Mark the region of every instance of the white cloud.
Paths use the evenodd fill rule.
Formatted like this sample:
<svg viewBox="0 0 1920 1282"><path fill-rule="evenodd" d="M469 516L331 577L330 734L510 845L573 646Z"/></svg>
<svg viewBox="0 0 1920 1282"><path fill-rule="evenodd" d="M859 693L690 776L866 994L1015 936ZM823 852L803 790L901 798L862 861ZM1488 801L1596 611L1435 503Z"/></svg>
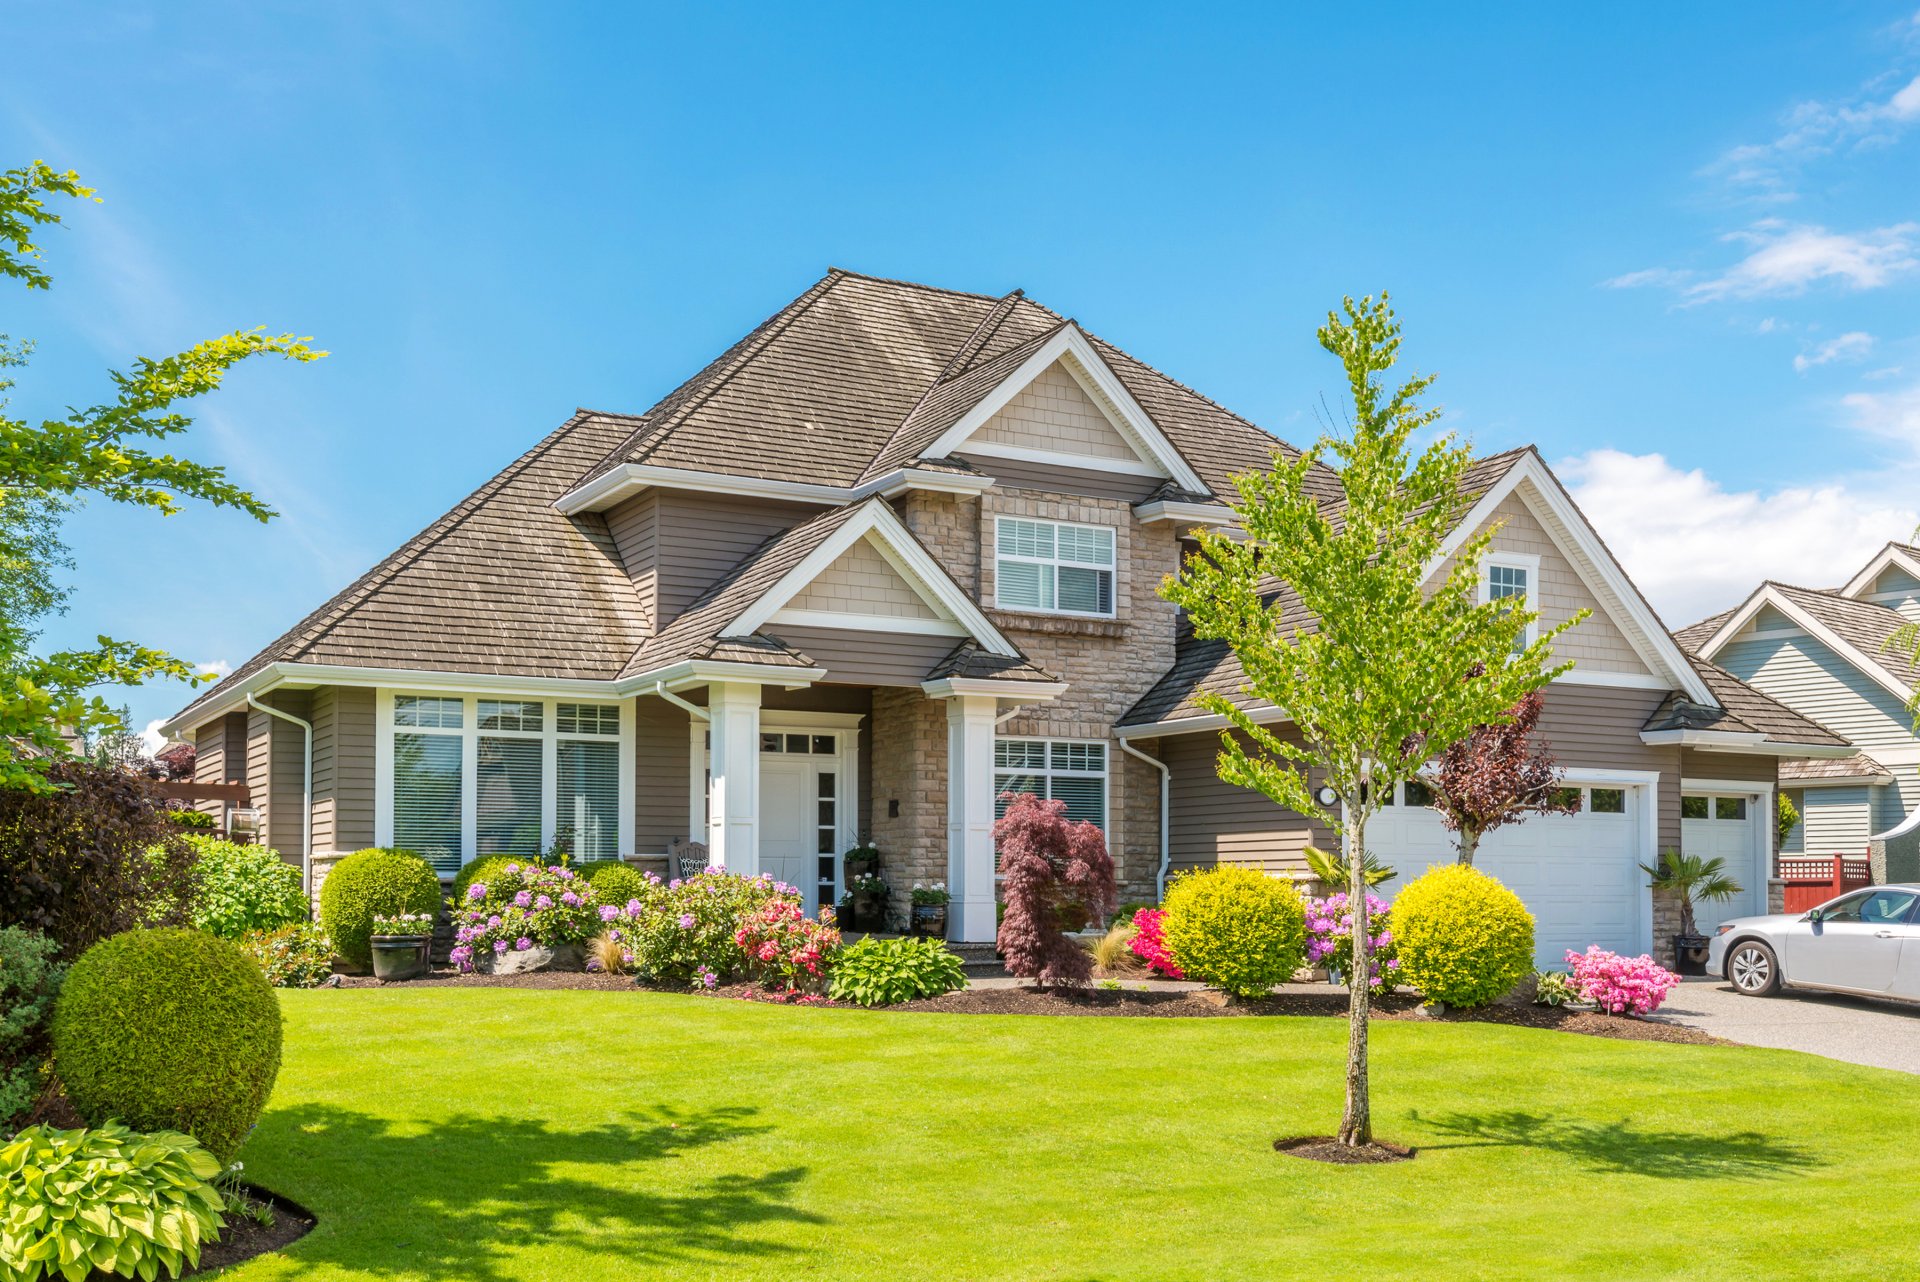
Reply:
<svg viewBox="0 0 1920 1282"><path fill-rule="evenodd" d="M1886 392L1853 392L1841 398L1841 403L1852 416L1852 426L1857 430L1894 442L1920 454L1920 381Z"/></svg>
<svg viewBox="0 0 1920 1282"><path fill-rule="evenodd" d="M1651 268L1630 272L1602 282L1608 288L1661 287L1677 290L1686 305L1729 299L1800 295L1815 284L1828 283L1855 290L1878 289L1920 267L1920 223L1906 222L1856 233L1837 233L1820 226L1765 219L1722 237L1723 241L1751 246L1747 255L1727 269L1711 275L1666 268Z"/></svg>
<svg viewBox="0 0 1920 1282"><path fill-rule="evenodd" d="M1795 356L1793 364L1796 371L1804 373L1807 369L1836 362L1850 363L1864 360L1873 348L1875 341L1872 335L1861 331L1852 331L1818 344L1811 349Z"/></svg>
<svg viewBox="0 0 1920 1282"><path fill-rule="evenodd" d="M1724 177L1733 187L1774 200L1794 200L1793 180L1799 167L1812 159L1847 149L1889 144L1920 119L1920 75L1904 82L1897 77L1882 77L1850 100L1804 101L1784 112L1781 132L1768 142L1734 147L1706 168L1708 173Z"/></svg>
<svg viewBox="0 0 1920 1282"><path fill-rule="evenodd" d="M142 731L140 736L147 755L152 756L163 750L167 742L160 732L160 727L165 724L164 719L155 719L148 722Z"/></svg>
<svg viewBox="0 0 1920 1282"><path fill-rule="evenodd" d="M1870 490L1838 480L1765 492L1727 490L1700 469L1679 469L1661 454L1634 455L1603 448L1555 464L1571 493L1669 626L1680 627L1738 603L1764 578L1814 586L1831 586L1843 580L1886 541L1911 537L1920 519L1920 512L1908 498L1911 486L1892 484ZM1909 413L1920 414L1919 392Z"/></svg>
<svg viewBox="0 0 1920 1282"><path fill-rule="evenodd" d="M222 659L218 659L198 663L194 666L197 672L213 675L217 678L223 678L231 674L232 666L229 661Z"/></svg>

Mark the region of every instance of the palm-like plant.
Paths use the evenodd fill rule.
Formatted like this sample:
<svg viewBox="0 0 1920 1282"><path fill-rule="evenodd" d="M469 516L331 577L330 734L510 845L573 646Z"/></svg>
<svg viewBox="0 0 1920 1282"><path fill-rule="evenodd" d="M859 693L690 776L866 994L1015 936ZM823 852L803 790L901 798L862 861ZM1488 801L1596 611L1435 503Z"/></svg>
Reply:
<svg viewBox="0 0 1920 1282"><path fill-rule="evenodd" d="M1346 860L1339 855L1309 845L1304 848L1305 859L1314 875L1330 892L1346 888L1350 880L1350 868ZM1368 886L1376 885L1397 876L1397 869L1379 862L1371 851L1363 852L1362 863L1363 878Z"/></svg>
<svg viewBox="0 0 1920 1282"><path fill-rule="evenodd" d="M1669 890L1679 895L1681 910L1681 934L1690 937L1698 937L1694 911L1694 900L1705 902L1728 899L1743 893L1744 888L1727 873L1724 858L1716 856L1709 858L1674 850L1664 852L1657 867L1642 864L1640 869L1650 875L1652 888Z"/></svg>

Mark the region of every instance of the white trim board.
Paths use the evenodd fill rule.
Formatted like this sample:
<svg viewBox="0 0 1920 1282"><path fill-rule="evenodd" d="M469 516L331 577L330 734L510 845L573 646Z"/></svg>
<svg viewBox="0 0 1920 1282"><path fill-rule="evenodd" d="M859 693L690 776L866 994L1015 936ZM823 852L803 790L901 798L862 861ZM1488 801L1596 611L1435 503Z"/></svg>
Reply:
<svg viewBox="0 0 1920 1282"><path fill-rule="evenodd" d="M1839 654L1864 675L1905 702L1914 692L1871 657L1866 655L1770 584L1762 584L1721 626L1700 648L1700 653L1709 660L1734 639L1762 608L1770 606L1789 618L1808 634Z"/></svg>
<svg viewBox="0 0 1920 1282"><path fill-rule="evenodd" d="M557 499L552 506L563 514L604 510L649 487L819 504L835 508L876 495L890 496L912 489L975 495L993 487L992 477L962 472L903 467L856 486L838 486L632 463L620 465Z"/></svg>
<svg viewBox="0 0 1920 1282"><path fill-rule="evenodd" d="M1897 566L1916 578L1920 578L1920 561L1900 545L1889 543L1881 548L1870 561L1839 590L1840 594L1855 599L1872 599L1862 596L1862 591L1889 567Z"/></svg>

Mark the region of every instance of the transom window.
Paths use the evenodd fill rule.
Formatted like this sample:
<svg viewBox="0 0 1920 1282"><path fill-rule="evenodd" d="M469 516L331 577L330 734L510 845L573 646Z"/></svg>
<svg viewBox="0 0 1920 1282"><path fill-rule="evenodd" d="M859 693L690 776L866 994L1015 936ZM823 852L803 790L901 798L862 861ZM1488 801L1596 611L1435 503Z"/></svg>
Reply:
<svg viewBox="0 0 1920 1282"><path fill-rule="evenodd" d="M1091 822L1104 830L1107 822L1107 744L1095 741L998 738L995 742L995 818L1003 816L1007 808L1006 794L1030 793L1043 799L1064 801L1068 820Z"/></svg>
<svg viewBox="0 0 1920 1282"><path fill-rule="evenodd" d="M616 704L556 703L540 700L394 695L390 725L392 755L391 845L421 853L443 877L453 876L468 859L500 853L530 857L563 853L578 861L620 857L621 711Z"/></svg>
<svg viewBox="0 0 1920 1282"><path fill-rule="evenodd" d="M837 736L830 734L818 734L775 732L761 732L761 752L766 753L779 753L791 755L813 755L832 756L838 752Z"/></svg>
<svg viewBox="0 0 1920 1282"><path fill-rule="evenodd" d="M1002 608L1113 617L1115 610L1114 586L1115 536L1113 528L1000 517L996 527L996 604Z"/></svg>

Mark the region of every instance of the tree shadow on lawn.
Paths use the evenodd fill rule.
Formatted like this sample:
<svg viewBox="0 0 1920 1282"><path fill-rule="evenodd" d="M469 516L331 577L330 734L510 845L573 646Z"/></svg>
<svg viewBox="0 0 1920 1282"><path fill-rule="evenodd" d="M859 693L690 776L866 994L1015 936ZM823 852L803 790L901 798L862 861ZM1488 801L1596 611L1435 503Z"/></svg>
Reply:
<svg viewBox="0 0 1920 1282"><path fill-rule="evenodd" d="M772 1129L752 1122L755 1109L727 1107L683 1115L663 1108L579 1131L528 1118L457 1115L436 1121L422 1134L398 1134L392 1121L332 1106L309 1105L269 1111L249 1143L279 1153L273 1165L298 1170L305 1154L314 1159L290 1195L308 1195L321 1228L289 1249L286 1259L300 1271L331 1275L340 1268L515 1282L530 1275L529 1251L556 1246L618 1256L626 1267L790 1254L793 1248L742 1235L741 1230L772 1222L821 1224L825 1218L792 1205L791 1194L809 1172L805 1166L695 1180L674 1159L684 1153Z"/></svg>
<svg viewBox="0 0 1920 1282"><path fill-rule="evenodd" d="M1769 1179L1804 1172L1825 1164L1801 1147L1753 1131L1719 1134L1636 1128L1630 1121L1594 1122L1512 1110L1486 1113L1455 1113L1423 1119L1417 1112L1409 1116L1464 1142L1421 1145L1421 1151L1484 1147L1540 1148L1569 1156L1594 1173L1631 1173L1666 1179Z"/></svg>

